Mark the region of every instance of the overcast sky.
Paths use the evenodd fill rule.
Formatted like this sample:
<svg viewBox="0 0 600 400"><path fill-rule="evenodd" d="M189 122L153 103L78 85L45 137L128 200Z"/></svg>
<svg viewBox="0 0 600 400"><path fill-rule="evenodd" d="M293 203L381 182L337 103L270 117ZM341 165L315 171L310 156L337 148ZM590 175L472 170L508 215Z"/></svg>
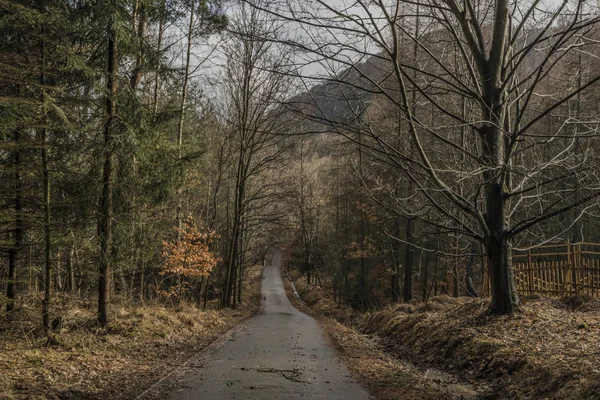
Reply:
<svg viewBox="0 0 600 400"><path fill-rule="evenodd" d="M333 30L326 27L316 27L289 22L285 22L285 27L290 38L294 40L316 40L339 44L352 43L351 49L340 51L353 62L359 61L356 49L372 53L377 52L379 48L370 40L358 40L356 36L345 33L340 30ZM371 32L375 32L377 27L382 28L386 23L378 7L373 5L368 7L373 20L369 20L367 11L355 0L325 0L321 1L309 0L289 0L289 4L294 4L297 10L303 11L299 15L307 16L311 14L317 18L333 16L331 12L326 10L325 4L343 11L347 15L370 21L366 25ZM194 64L202 63L201 67L196 70L195 78L202 79L202 86L208 95L218 78L219 68L225 62L221 49L214 50L214 46L223 38L216 35L209 40L204 40L194 46ZM297 63L301 65L301 74L307 76L313 76L329 74L343 66L319 59L313 54L297 54L296 59ZM542 0L536 8L535 20L544 19L548 11L557 8L563 0ZM519 0L514 15L518 19L531 4L533 0ZM226 12L233 19L240 6L239 2L229 2ZM577 0L568 0L568 7L574 9ZM599 0L593 0L587 3L596 7ZM186 28L185 22L178 34L183 35ZM396 2L391 0L386 3L391 6ZM265 2L271 6L276 2ZM363 1L362 4L373 3L369 1ZM309 86L313 84L308 82Z"/></svg>

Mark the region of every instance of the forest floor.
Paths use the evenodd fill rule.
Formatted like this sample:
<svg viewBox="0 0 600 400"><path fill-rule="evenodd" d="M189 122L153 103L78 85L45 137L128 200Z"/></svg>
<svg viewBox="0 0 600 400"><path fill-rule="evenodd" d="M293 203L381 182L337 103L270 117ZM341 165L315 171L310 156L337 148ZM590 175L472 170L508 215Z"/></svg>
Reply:
<svg viewBox="0 0 600 400"><path fill-rule="evenodd" d="M195 305L185 303L173 306L155 305L134 305L125 301L112 306L113 319L107 327L99 327L95 321L95 300L62 296L56 298L53 315L62 315L64 322L58 333L60 346L46 347L39 314L39 299L22 299L24 304L17 312L13 321L0 319L0 399L133 399L144 390L178 367L236 325L254 315L259 309L262 266L255 266L248 271L245 285L246 301L235 309L211 310L203 311Z"/></svg>
<svg viewBox="0 0 600 400"><path fill-rule="evenodd" d="M397 304L378 311L361 313L335 303L332 291L307 284L303 277L293 276L293 281L302 303L297 298L293 300L297 306L318 318L346 361L349 368L359 381L381 400L401 399L600 399L600 299L581 296L561 300L532 296L523 299L523 304L517 312L508 316L492 316L487 313L487 300L443 296L435 297L426 303ZM288 282L288 296L295 297Z"/></svg>

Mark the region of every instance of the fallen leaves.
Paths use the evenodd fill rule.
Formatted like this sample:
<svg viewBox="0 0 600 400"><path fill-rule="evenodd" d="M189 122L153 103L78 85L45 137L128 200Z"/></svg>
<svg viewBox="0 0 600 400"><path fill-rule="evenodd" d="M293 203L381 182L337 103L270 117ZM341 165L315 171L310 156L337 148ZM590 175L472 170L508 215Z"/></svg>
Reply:
<svg viewBox="0 0 600 400"><path fill-rule="evenodd" d="M336 304L332 299L332 293L326 289L308 286L301 279L295 283L302 298L317 314L331 317L344 324L347 333L350 326L364 333L377 336L386 353L394 355L400 360L407 360L422 368L433 367L458 374L479 386L489 386L495 398L550 399L600 399L600 369L594 367L600 364L600 299L592 299L574 308L569 299L559 300L540 297L525 300L523 305L515 314L507 316L492 316L487 314L485 301L463 298L456 299L445 296L433 298L428 305L397 305L369 313L362 313ZM356 365L362 354L355 351L348 333L336 338L336 342L352 360L350 365ZM360 365L367 372L377 364L371 359L372 366Z"/></svg>

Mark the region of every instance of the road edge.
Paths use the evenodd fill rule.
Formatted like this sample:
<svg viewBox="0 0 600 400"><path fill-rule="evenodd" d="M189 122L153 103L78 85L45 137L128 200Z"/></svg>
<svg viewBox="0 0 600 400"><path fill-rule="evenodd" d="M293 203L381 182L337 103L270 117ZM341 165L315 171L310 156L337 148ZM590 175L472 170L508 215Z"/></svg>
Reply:
<svg viewBox="0 0 600 400"><path fill-rule="evenodd" d="M221 347L234 335L242 331L247 327L248 323L259 315L263 311L264 305L262 293L262 283L264 276L264 265L261 270L260 281L260 286L258 294L259 300L259 305L254 313L244 318L231 328L197 351L189 357L182 363L171 370L134 398L134 400L152 400L161 394L161 389L167 380L174 377L176 373L181 372L193 361L205 358L210 354Z"/></svg>

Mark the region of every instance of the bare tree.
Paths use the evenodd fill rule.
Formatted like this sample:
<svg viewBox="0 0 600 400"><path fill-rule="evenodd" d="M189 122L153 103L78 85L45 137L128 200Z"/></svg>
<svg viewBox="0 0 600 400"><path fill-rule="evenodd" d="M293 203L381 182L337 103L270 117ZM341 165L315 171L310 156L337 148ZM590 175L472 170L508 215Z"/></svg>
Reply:
<svg viewBox="0 0 600 400"><path fill-rule="evenodd" d="M322 121L341 134L360 131L366 139L360 145L368 149L374 159L400 170L414 188L415 195L400 205L411 215L427 204L428 212L419 214L424 221L445 233L461 233L483 244L488 262L492 292L491 312L510 313L519 302L512 273L511 248L515 238L541 223L573 210L578 209L577 220L600 193L595 155L575 145L582 135L598 137L591 123L585 133L564 129L567 118L557 117L571 99L594 88L600 78L600 73L592 74L576 86L566 86L554 79L564 63L565 56L574 52L597 54L596 28L599 21L598 14L583 1L555 3L538 0L525 2L508 0L486 1L427 0L411 2L395 1L316 1L309 4L299 1L272 1L267 5L247 0L254 6L284 21L292 22L299 35L286 43L303 54L297 60L304 63L301 74L314 82L316 69L323 84L345 100L344 113L332 112L324 101L317 101L311 111L302 110L309 118ZM378 118L395 111L400 114L405 128L396 135L378 125ZM417 54L406 54L407 41L419 49Z"/></svg>
<svg viewBox="0 0 600 400"><path fill-rule="evenodd" d="M262 12L242 4L232 18L229 38L225 42L225 56L226 62L224 82L226 101L226 122L230 130L229 144L232 149L234 164L234 188L231 224L227 239L226 270L222 302L223 306L235 306L236 299L235 295L236 285L242 273L244 248L244 229L251 223L249 211L263 195L252 190L251 180L269 169L285 150L281 145L282 138L275 135L282 130L281 121L275 111L289 90L290 81L286 74L287 56L279 51L273 40L279 36L282 28Z"/></svg>

